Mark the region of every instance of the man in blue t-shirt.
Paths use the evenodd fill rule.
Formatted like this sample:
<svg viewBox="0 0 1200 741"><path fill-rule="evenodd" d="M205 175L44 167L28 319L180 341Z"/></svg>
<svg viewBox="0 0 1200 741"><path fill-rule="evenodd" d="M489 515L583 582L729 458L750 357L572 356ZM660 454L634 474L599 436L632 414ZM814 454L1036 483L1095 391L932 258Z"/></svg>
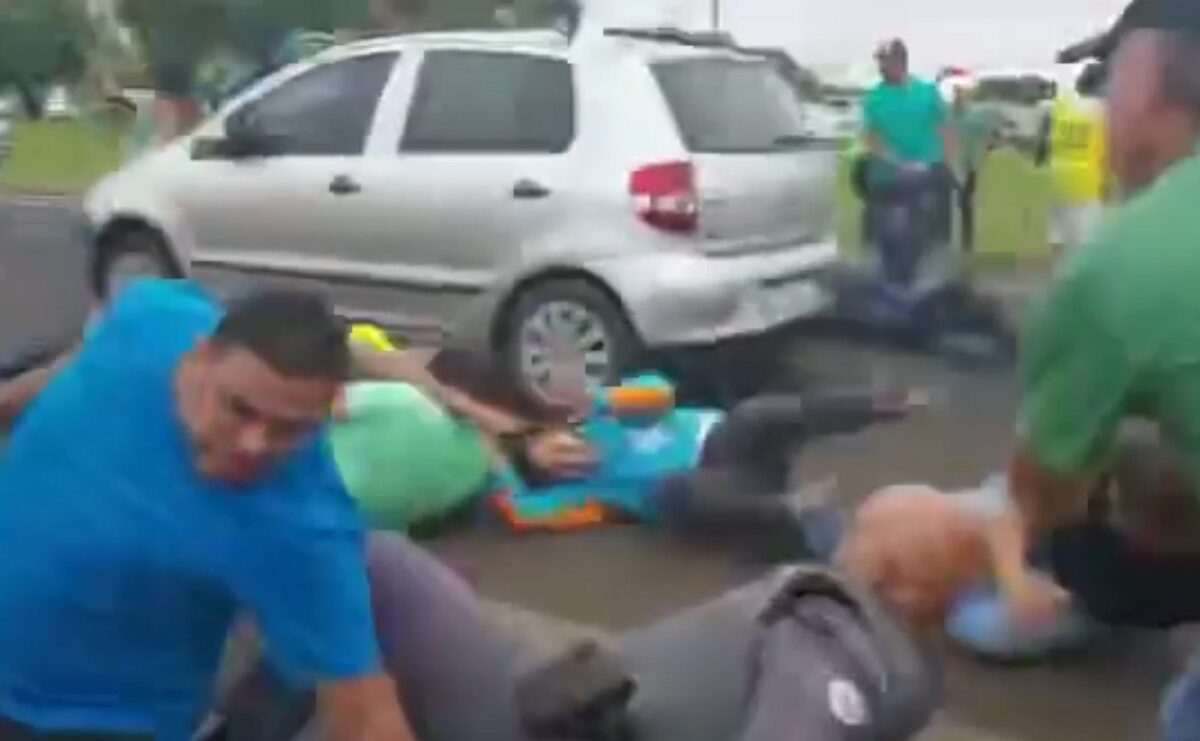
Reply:
<svg viewBox="0 0 1200 741"><path fill-rule="evenodd" d="M9 737L138 738L186 741L206 707L226 635L235 613L250 612L261 629L274 664L296 683L315 686L332 738L410 741L413 737L392 683L379 668L361 528L320 431L351 364L343 327L320 298L281 289L253 294L223 311L189 282L152 280L131 284L92 327L79 349L59 366L25 412L0 460L0 696L0 736Z"/></svg>

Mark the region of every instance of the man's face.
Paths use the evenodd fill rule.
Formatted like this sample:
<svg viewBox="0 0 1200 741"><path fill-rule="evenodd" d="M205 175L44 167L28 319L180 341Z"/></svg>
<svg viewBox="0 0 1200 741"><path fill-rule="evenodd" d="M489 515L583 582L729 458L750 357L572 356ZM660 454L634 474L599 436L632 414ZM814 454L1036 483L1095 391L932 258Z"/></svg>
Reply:
<svg viewBox="0 0 1200 741"><path fill-rule="evenodd" d="M245 484L260 476L272 465L309 439L327 418L339 391L339 384L329 379L288 377L278 373L248 350L219 347L203 340L182 364L177 380L177 396L181 416L189 435L197 468L203 476L233 484Z"/></svg>
<svg viewBox="0 0 1200 741"><path fill-rule="evenodd" d="M1124 188L1136 190L1150 183L1158 174L1159 158L1155 156L1162 130L1163 114L1170 111L1163 94L1161 79L1162 59L1157 34L1151 31L1134 31L1123 40L1111 64L1107 93L1107 119L1111 167Z"/></svg>
<svg viewBox="0 0 1200 741"><path fill-rule="evenodd" d="M896 84L904 81L907 74L907 61L902 53L892 52L879 55L877 58L880 75L887 83Z"/></svg>

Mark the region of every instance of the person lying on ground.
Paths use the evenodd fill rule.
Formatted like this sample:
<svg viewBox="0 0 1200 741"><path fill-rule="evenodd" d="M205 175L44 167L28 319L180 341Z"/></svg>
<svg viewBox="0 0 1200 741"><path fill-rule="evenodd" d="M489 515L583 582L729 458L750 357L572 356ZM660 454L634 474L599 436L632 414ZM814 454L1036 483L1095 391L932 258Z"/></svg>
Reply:
<svg viewBox="0 0 1200 741"><path fill-rule="evenodd" d="M982 656L999 659L1029 659L1084 646L1113 627L1168 628L1200 619L1200 602L1189 597L1200 566L1200 504L1169 485L1181 469L1152 428L1135 424L1122 431L1109 479L1093 493L1086 521L1054 530L1027 556L1038 599L1015 599L1005 593L1004 572L997 567L1016 558L1009 529L1013 506L1003 476L991 479L978 489L948 493L922 486L891 487L872 494L852 515L823 502L809 502L805 517L807 541L828 544L827 556L854 563L860 573L874 574L880 589L894 592L893 601L948 610L947 634L957 643ZM947 529L946 537L961 540L950 588L939 582L928 568L931 563L944 564L921 547L928 527Z"/></svg>
<svg viewBox="0 0 1200 741"><path fill-rule="evenodd" d="M393 533L375 533L369 538L368 559L375 621L383 657L422 741L497 741L628 738L630 729L640 739L741 741L779 738L783 728L810 741L910 737L927 723L939 701L941 681L935 654L925 645L926 631L869 589L862 588L855 574L814 567L788 568L627 633L606 636L598 629L564 626L536 614L483 603L460 578L405 538ZM295 741L311 737L312 693L288 686L254 644L253 633L242 633L239 651L246 660L219 696L205 740Z"/></svg>
<svg viewBox="0 0 1200 741"><path fill-rule="evenodd" d="M60 362L20 420L0 461L0 597L0 728L6 738L189 739L207 702L226 633L235 612L250 612L263 628L279 667L297 682L315 687L322 716L333 739L407 741L414 738L389 676L382 670L376 645L359 520L339 478L321 432L352 363L342 324L315 295L285 290L253 292L224 310L190 282L147 280L131 284L92 328L72 357Z"/></svg>
<svg viewBox="0 0 1200 741"><path fill-rule="evenodd" d="M632 410L596 409L578 422L566 411L526 393L483 354L450 348L435 355L429 369L442 383L465 389L491 407L533 422L527 430L496 440L442 410L419 390L403 384L369 383L349 386L345 414L331 429L332 446L345 480L375 527L399 530L414 526L421 535L439 531L442 524L455 525L488 503L516 530L564 530L622 520L646 521L676 532L734 538L759 551L770 542L785 543L796 554L795 527L782 529L775 500L787 491L792 452L815 436L853 432L873 422L903 417L913 400L896 395L855 392L791 396L766 396L748 400L727 413L711 409L674 408L668 382L656 375L637 376L621 387L596 391L595 400L610 405L613 396L655 397L655 403ZM595 454L578 459L577 470L546 475L545 468L530 465L527 443L533 433L550 442L562 436L563 459L569 458L570 441Z"/></svg>

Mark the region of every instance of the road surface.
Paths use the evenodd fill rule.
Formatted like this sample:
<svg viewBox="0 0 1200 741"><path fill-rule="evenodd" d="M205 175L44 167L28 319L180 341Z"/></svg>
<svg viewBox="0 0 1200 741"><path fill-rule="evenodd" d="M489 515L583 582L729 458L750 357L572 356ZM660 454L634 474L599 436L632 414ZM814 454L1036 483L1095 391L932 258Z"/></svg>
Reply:
<svg viewBox="0 0 1200 741"><path fill-rule="evenodd" d="M589 534L523 540L462 536L438 543L437 550L488 595L612 629L638 624L719 592L751 573L724 553L700 553L667 545L635 527ZM1153 738L1158 693L1182 655L1166 637L1122 635L1088 655L1036 668L987 668L957 656L949 660L950 695L946 716L929 738L941 741L1122 741ZM901 425L822 445L803 459L804 474L814 477L836 474L844 490L855 494L885 483L928 481L945 486L965 486L977 481L1002 461L1008 446L1013 392L1009 379L969 377L921 360L860 349L799 343L788 351L832 378L909 380L935 389L939 403L929 413ZM85 307L83 256L67 201L7 201L0 204L0 352L30 337L54 337L77 327Z"/></svg>

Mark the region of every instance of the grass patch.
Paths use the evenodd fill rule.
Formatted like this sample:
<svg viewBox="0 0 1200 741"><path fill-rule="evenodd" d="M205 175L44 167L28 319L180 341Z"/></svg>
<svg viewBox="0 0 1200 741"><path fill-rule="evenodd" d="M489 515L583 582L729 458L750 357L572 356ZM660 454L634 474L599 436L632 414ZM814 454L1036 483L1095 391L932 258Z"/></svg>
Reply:
<svg viewBox="0 0 1200 741"><path fill-rule="evenodd" d="M105 174L119 167L121 158L121 134L114 126L79 118L58 120L24 121L15 124L12 133L12 148L10 156L0 169L0 186L22 191L42 193L69 193L84 190Z"/></svg>

